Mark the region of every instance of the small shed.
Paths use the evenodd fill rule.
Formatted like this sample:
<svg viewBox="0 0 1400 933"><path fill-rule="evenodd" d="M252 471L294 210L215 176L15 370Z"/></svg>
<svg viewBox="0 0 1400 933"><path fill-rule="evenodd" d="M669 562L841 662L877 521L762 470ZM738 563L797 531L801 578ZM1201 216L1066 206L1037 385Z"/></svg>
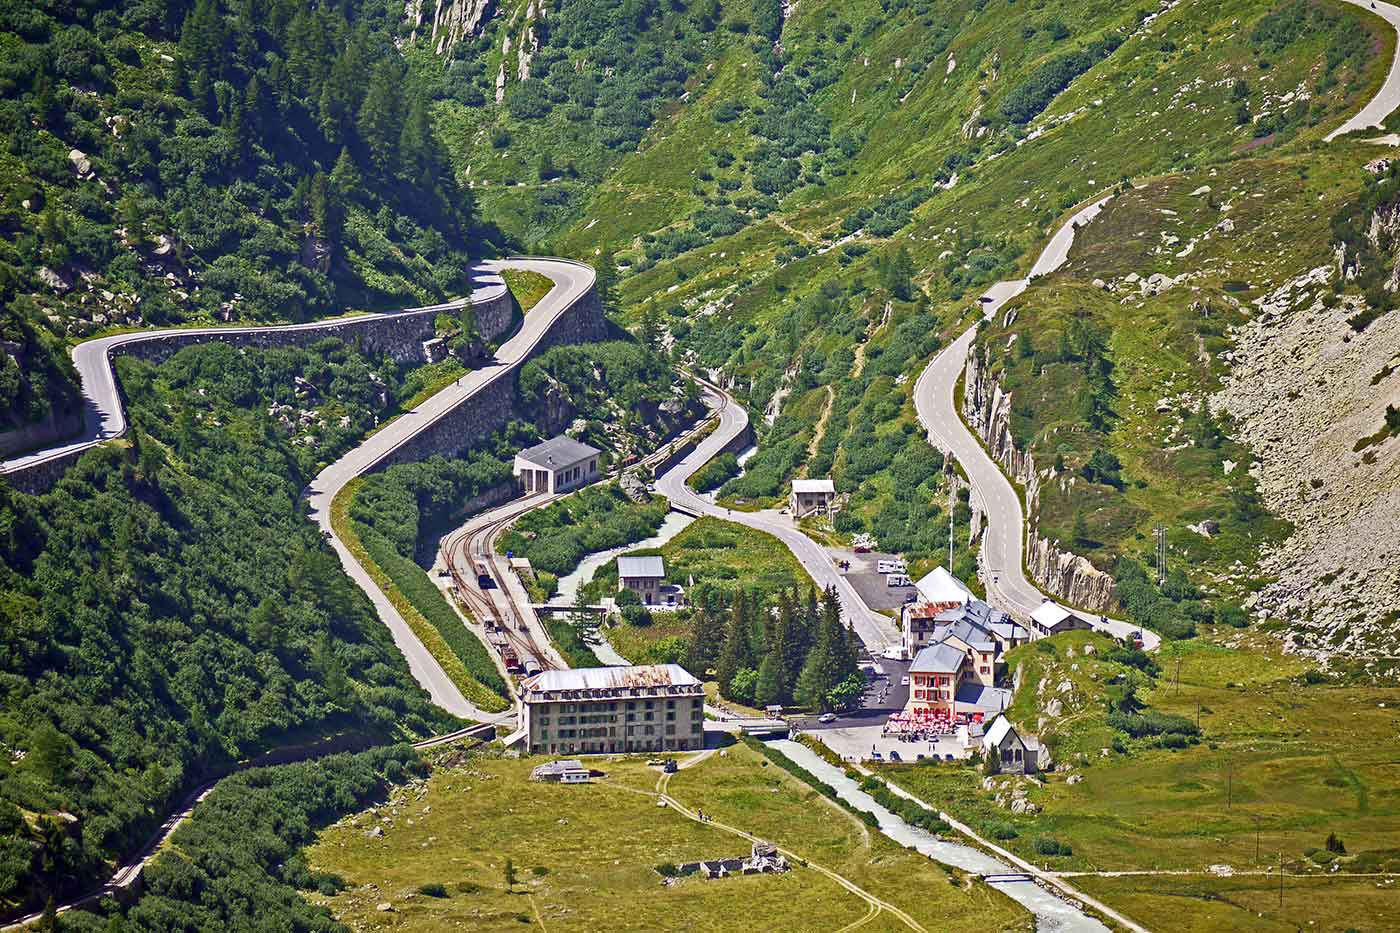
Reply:
<svg viewBox="0 0 1400 933"><path fill-rule="evenodd" d="M619 590L630 590L638 595L643 604L651 605L658 602L662 584L665 578L665 571L663 558L659 556L624 556L617 559Z"/></svg>
<svg viewBox="0 0 1400 933"><path fill-rule="evenodd" d="M1033 637L1040 638L1075 630L1093 630L1093 624L1089 619L1047 598L1043 603L1030 614L1030 624Z"/></svg>
<svg viewBox="0 0 1400 933"><path fill-rule="evenodd" d="M986 730L982 740L983 753L994 762L997 769L1003 773L1032 774L1038 772L1039 742L1033 737L1022 737L1007 717L1003 715L996 718Z"/></svg>
<svg viewBox="0 0 1400 933"><path fill-rule="evenodd" d="M829 512L835 499L834 483L831 479L793 479L789 504L791 515L797 519L815 513Z"/></svg>

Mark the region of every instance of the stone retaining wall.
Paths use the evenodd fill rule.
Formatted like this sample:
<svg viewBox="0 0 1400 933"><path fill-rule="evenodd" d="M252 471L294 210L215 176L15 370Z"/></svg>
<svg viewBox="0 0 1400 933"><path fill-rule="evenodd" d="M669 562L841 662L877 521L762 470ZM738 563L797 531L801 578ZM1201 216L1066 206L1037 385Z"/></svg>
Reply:
<svg viewBox="0 0 1400 933"><path fill-rule="evenodd" d="M379 472L394 464L420 461L436 454L451 457L505 426L510 420L521 418L523 413L518 410L516 386L519 372L527 362L554 346L605 340L608 335L608 323L594 292L590 292L561 315L550 330L515 366L502 370L495 379L435 421L402 442L369 468L366 473Z"/></svg>
<svg viewBox="0 0 1400 933"><path fill-rule="evenodd" d="M963 414L972 430L981 438L994 459L1011 478L1025 488L1026 516L1025 562L1032 580L1047 592L1074 605L1100 612L1116 607L1116 585L1111 575L1096 568L1089 560L1062 547L1059 541L1041 537L1036 526L1036 512L1041 479L1031 451L1016 448L1010 427L1011 395L1004 391L999 381L988 375L984 358L980 358L975 345L969 352L964 374Z"/></svg>
<svg viewBox="0 0 1400 933"><path fill-rule="evenodd" d="M385 355L401 363L424 361L422 342L433 337L436 315L456 312L435 308L397 313L346 318L307 325L165 333L116 345L109 351L112 358L126 354L153 363L162 362L184 347L216 342L261 348L311 345L328 337L337 337L375 355ZM35 494L46 492L92 446L88 446L8 472L4 478L18 491ZM475 305L478 325L485 340L497 339L507 332L516 320L515 301L509 292ZM600 312L596 311L599 327L606 328ZM556 331L569 330L562 319ZM513 402L514 382L509 380L509 392ZM499 405L501 395L494 395Z"/></svg>

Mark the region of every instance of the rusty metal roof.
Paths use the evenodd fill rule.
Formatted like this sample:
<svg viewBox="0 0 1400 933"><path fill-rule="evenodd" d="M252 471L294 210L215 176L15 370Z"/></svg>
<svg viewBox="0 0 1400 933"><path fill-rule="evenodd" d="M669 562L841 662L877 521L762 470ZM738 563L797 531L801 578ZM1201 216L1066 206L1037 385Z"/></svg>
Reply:
<svg viewBox="0 0 1400 933"><path fill-rule="evenodd" d="M526 694L562 691L597 691L668 687L700 687L701 682L678 664L622 666L545 671L522 682Z"/></svg>

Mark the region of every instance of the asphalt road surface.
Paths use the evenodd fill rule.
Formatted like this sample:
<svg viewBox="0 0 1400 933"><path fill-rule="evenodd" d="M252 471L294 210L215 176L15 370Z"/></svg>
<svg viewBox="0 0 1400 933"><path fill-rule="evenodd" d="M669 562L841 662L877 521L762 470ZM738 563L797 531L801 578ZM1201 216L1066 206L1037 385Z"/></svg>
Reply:
<svg viewBox="0 0 1400 933"><path fill-rule="evenodd" d="M656 480L656 490L668 498L673 506L701 515L713 516L759 530L777 537L799 561L821 589L835 587L845 615L871 654L878 654L885 646L899 644L899 635L893 621L869 608L846 578L838 572L825 549L794 527L786 517L734 511L710 502L686 485L686 480L705 464L748 425L748 414L742 406L725 397L719 396L717 390L706 388L706 396L712 405L722 405L719 426L689 455Z"/></svg>
<svg viewBox="0 0 1400 933"><path fill-rule="evenodd" d="M1353 131L1381 126L1386 117L1400 107L1400 54L1393 59L1386 79L1374 98L1360 111L1327 136L1324 140L1329 142L1342 135ZM1400 7L1378 0L1344 0L1355 6L1363 8L1384 19L1400 33Z"/></svg>
<svg viewBox="0 0 1400 933"><path fill-rule="evenodd" d="M914 400L919 420L929 434L930 443L954 455L968 475L977 504L986 519L981 558L989 600L1023 621L1047 598L1024 574L1025 515L1016 489L961 420L953 393L976 334L975 325L937 355L921 374L915 385ZM1095 219L1109 199L1104 197L1075 213L1053 236L1032 267L1032 276L1047 275L1065 264L1078 227ZM992 318L1006 303L1026 290L1028 279L996 283L984 295L981 304L985 318ZM1138 630L1138 626L1111 618L1104 627L1119 638ZM1144 647L1153 648L1160 642L1156 634L1143 630Z"/></svg>
<svg viewBox="0 0 1400 933"><path fill-rule="evenodd" d="M312 517L327 534L348 575L366 592L403 653L414 676L439 706L466 719L487 720L495 715L475 707L461 693L398 612L330 527L330 506L336 494L349 482L401 445L497 379L511 378L514 370L549 331L561 315L592 290L595 272L585 265L560 260L516 259L483 263L482 272L497 274L506 269L524 269L545 275L555 282L554 287L525 317L518 331L500 346L494 359L392 422L322 472L310 483L308 497Z"/></svg>

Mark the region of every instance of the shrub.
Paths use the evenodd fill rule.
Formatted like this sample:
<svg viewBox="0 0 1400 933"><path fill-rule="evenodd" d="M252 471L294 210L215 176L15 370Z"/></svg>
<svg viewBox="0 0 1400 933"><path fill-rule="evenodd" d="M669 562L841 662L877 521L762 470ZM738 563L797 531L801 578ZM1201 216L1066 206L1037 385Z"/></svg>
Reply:
<svg viewBox="0 0 1400 933"><path fill-rule="evenodd" d="M989 835L998 840L1007 840L1015 838L1019 835L1017 830L1010 822L1002 820L992 820L984 824L984 831Z"/></svg>
<svg viewBox="0 0 1400 933"><path fill-rule="evenodd" d="M441 882L430 882L422 885L418 888L418 893L424 896L439 898L444 898L449 896L446 888Z"/></svg>
<svg viewBox="0 0 1400 933"><path fill-rule="evenodd" d="M1340 855L1346 854L1346 848L1341 838L1334 832L1328 834L1325 845L1328 852Z"/></svg>
<svg viewBox="0 0 1400 933"><path fill-rule="evenodd" d="M1036 837L1033 845L1035 852L1040 855L1049 856L1068 856L1073 854L1072 845L1048 836Z"/></svg>
<svg viewBox="0 0 1400 933"><path fill-rule="evenodd" d="M679 869L676 864L669 862L664 862L655 865L655 871L663 877L669 878L676 877L679 873Z"/></svg>
<svg viewBox="0 0 1400 933"><path fill-rule="evenodd" d="M1147 710L1139 713L1113 712L1108 717L1109 725L1135 738L1173 734L1184 736L1198 736L1200 731L1195 723L1183 716Z"/></svg>

